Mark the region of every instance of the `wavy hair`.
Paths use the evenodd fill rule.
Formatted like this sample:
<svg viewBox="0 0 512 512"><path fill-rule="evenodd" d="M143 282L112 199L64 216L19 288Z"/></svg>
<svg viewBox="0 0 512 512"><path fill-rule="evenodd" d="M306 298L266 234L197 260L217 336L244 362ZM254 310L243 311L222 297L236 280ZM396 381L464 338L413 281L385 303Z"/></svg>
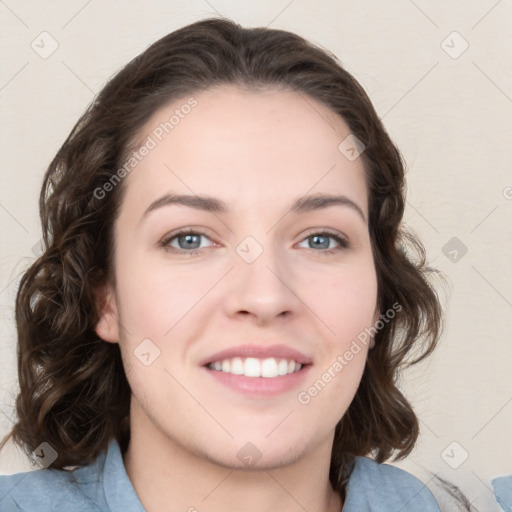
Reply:
<svg viewBox="0 0 512 512"><path fill-rule="evenodd" d="M105 343L94 332L99 315L95 299L97 288L113 277L113 228L123 196L123 182L102 196L93 192L109 184L137 142L138 131L157 109L178 98L221 84L231 84L253 90L275 88L296 91L304 97L320 101L341 117L365 147L361 156L365 170L369 201L369 228L378 282L378 305L382 313L398 302L403 308L377 332L356 396L336 427L331 457L330 480L343 497L356 455L369 455L379 462L405 457L415 445L419 432L417 416L397 385L398 373L406 366L422 360L434 350L442 329L441 305L430 279L435 271L426 265L425 251L420 241L402 226L405 203L404 163L363 88L333 55L292 33L264 28L244 28L228 19L201 20L164 36L126 65L109 81L80 118L47 169L39 199L45 252L23 274L16 299L16 320L18 336L18 371L20 390L16 400L17 420L4 442L10 437L28 453L46 440L60 455L51 467L63 469L92 462L114 437L125 450L129 439L129 408L131 392L123 370L118 344Z"/></svg>

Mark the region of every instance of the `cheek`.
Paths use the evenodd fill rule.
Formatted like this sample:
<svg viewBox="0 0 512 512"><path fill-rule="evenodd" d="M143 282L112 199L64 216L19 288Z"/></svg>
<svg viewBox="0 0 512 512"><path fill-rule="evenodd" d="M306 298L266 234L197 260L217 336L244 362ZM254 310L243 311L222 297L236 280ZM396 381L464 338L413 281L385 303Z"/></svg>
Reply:
<svg viewBox="0 0 512 512"><path fill-rule="evenodd" d="M337 348L342 349L344 345L373 323L377 302L377 280L375 271L373 266L368 265L360 268L351 267L328 276L325 286L316 286L316 291L309 294L308 300L313 306L312 308L319 318L329 329L331 336L327 336Z"/></svg>
<svg viewBox="0 0 512 512"><path fill-rule="evenodd" d="M199 302L218 279L211 272L191 269L179 269L171 267L134 265L120 269L118 283L120 309L119 314L131 338L148 337L162 338L193 310Z"/></svg>

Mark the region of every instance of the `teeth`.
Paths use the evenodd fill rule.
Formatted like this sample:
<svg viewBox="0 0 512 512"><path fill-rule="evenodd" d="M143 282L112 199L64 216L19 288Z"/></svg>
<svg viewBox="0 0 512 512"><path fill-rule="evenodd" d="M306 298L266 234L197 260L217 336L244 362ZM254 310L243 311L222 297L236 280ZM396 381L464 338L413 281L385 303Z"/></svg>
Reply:
<svg viewBox="0 0 512 512"><path fill-rule="evenodd" d="M268 378L272 378L278 376L278 365L277 361L273 358L269 358L262 361L261 366L261 372L262 376Z"/></svg>
<svg viewBox="0 0 512 512"><path fill-rule="evenodd" d="M250 377L260 377L262 373L262 371L261 364L259 360L255 358L248 358L245 360L244 369L244 375Z"/></svg>
<svg viewBox="0 0 512 512"><path fill-rule="evenodd" d="M243 375L249 377L255 377L272 378L298 372L302 367L302 365L293 360L271 358L267 358L262 360L250 357L244 359L239 357L216 362L209 365L210 369L238 375Z"/></svg>
<svg viewBox="0 0 512 512"><path fill-rule="evenodd" d="M240 375L244 374L244 363L242 359L238 357L235 358L231 360L231 373L238 375Z"/></svg>
<svg viewBox="0 0 512 512"><path fill-rule="evenodd" d="M288 363L287 361L283 359L284 360L280 360L278 366L278 375L286 375L288 372Z"/></svg>

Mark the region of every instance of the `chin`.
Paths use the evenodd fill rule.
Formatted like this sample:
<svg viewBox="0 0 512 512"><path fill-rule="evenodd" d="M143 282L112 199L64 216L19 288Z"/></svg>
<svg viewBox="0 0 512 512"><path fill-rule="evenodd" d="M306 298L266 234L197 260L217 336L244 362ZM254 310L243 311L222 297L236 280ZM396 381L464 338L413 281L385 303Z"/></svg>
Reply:
<svg viewBox="0 0 512 512"><path fill-rule="evenodd" d="M213 464L232 470L259 471L264 471L277 469L292 465L298 461L304 454L305 450L296 446L288 447L280 447L279 449L265 448L260 449L254 444L248 442L233 453L230 450L219 452L206 451L202 454L204 458Z"/></svg>

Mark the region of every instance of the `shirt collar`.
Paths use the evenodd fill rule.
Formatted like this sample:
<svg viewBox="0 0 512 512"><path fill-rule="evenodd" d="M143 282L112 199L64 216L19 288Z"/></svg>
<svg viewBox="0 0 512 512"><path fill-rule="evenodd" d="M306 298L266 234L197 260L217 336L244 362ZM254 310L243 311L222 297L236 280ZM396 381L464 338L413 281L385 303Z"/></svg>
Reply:
<svg viewBox="0 0 512 512"><path fill-rule="evenodd" d="M126 472L120 448L116 440L112 440L109 445L105 461L103 476L103 488L106 501L111 512L145 512L141 503Z"/></svg>

